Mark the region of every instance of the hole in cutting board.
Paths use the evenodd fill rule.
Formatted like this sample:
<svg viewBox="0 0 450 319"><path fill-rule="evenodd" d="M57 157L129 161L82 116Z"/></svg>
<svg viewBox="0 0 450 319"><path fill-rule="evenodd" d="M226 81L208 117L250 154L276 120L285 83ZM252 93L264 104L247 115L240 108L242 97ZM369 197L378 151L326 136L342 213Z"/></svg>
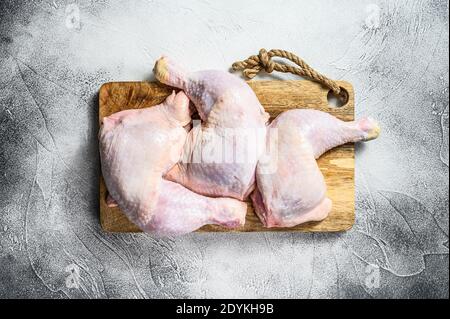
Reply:
<svg viewBox="0 0 450 319"><path fill-rule="evenodd" d="M329 90L328 94L327 95L327 100L330 108L337 108L344 107L347 103L349 99L349 97L348 93L346 89L342 87L340 87L342 95L343 96L338 96L334 94L332 90Z"/></svg>

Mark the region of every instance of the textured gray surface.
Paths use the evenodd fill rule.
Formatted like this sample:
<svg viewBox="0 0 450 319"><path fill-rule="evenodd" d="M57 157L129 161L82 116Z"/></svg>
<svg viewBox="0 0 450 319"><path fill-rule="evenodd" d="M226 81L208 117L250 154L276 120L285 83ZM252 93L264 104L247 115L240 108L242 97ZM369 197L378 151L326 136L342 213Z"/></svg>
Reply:
<svg viewBox="0 0 450 319"><path fill-rule="evenodd" d="M448 1L359 1L271 1L264 5L259 2L226 1L221 4L211 1L58 1L19 1L1 0L0 6L0 297L92 298L101 297L412 297L448 297L449 269L448 241L449 215L448 146L449 118ZM297 53L317 69L333 78L349 80L355 86L357 115L371 115L380 121L383 131L379 139L357 149L356 186L357 195L356 224L351 231L341 234L266 233L244 234L193 234L180 238L154 239L142 234L104 234L99 227L98 206L97 90L104 81L150 79L153 61L161 54L170 55L195 69L213 68L227 69L233 61L255 53L260 47L287 49ZM275 75L282 80L295 77Z"/></svg>

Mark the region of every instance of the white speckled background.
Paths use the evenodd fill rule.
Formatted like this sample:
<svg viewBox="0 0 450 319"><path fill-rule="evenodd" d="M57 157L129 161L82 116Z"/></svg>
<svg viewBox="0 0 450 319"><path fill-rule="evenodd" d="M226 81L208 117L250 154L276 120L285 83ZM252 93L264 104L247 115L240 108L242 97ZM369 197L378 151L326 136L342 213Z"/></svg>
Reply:
<svg viewBox="0 0 450 319"><path fill-rule="evenodd" d="M2 0L0 7L0 297L92 298L143 297L318 297L337 298L448 297L449 277L448 233L449 227L449 62L448 1L360 1L222 1L59 1L22 1ZM156 58L162 54L170 55L195 70L209 68L228 69L232 62L257 52L261 47L286 49L298 54L318 70L332 78L350 81L355 86L357 115L370 115L379 120L383 130L380 139L357 148L356 187L356 224L350 232L338 234L270 233L238 234L193 234L180 238L154 239L142 234L105 234L100 230L98 218L98 187L99 165L97 141L97 91L103 82L117 80L151 80L151 69ZM275 78L284 79L296 77L277 74Z"/></svg>

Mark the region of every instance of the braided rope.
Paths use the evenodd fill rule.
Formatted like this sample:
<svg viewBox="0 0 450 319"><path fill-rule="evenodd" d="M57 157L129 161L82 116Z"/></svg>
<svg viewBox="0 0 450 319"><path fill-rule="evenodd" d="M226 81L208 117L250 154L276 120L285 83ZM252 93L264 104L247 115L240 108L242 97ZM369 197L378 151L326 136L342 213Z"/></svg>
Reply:
<svg viewBox="0 0 450 319"><path fill-rule="evenodd" d="M267 52L265 49L261 49L258 55L253 55L243 61L238 61L232 64L233 71L241 70L246 78L251 79L255 77L261 70L265 70L268 73L275 71L286 73L290 73L309 78L324 85L333 91L335 95L345 98L342 93L338 83L317 72L298 56L288 51L277 49L273 49ZM294 63L299 67L273 62L272 57L278 57L288 59Z"/></svg>

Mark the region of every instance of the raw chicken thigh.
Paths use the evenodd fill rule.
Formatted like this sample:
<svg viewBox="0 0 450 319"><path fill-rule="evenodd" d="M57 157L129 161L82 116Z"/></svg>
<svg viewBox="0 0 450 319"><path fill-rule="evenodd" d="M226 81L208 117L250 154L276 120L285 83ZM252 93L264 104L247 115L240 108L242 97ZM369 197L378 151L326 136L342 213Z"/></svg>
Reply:
<svg viewBox="0 0 450 319"><path fill-rule="evenodd" d="M164 180L162 176L179 161L187 135L186 130L182 127L191 122L189 110L189 101L184 92L173 93L160 105L148 108L122 111L104 118L99 135L101 160L104 179L110 195L108 202L110 206L116 203L131 221L147 232L158 235L179 235L193 231L206 224L218 224L227 227L236 227L244 224L246 212L246 204L237 200L228 198L209 198L195 193L176 183Z"/></svg>
<svg viewBox="0 0 450 319"><path fill-rule="evenodd" d="M200 194L211 196L222 196L231 197L241 200L245 199L254 188L256 164L264 149L267 115L251 88L242 80L235 76L223 71L203 71L190 73L185 71L168 58L163 57L155 63L154 71L157 79L162 83L182 89L195 105L202 120L201 125L194 126L188 136L181 161L165 175L167 179L179 183Z"/></svg>
<svg viewBox="0 0 450 319"><path fill-rule="evenodd" d="M267 135L266 152L258 164L256 172L256 181L257 187L251 197L257 214L266 227L291 227L309 221L320 221L327 217L332 207L331 200L326 197L326 187L323 176L316 162L317 158L330 149L349 142L366 141L376 138L380 130L378 124L370 118L365 118L351 122L344 122L327 113L315 110L297 110L289 110L281 114L270 124Z"/></svg>

